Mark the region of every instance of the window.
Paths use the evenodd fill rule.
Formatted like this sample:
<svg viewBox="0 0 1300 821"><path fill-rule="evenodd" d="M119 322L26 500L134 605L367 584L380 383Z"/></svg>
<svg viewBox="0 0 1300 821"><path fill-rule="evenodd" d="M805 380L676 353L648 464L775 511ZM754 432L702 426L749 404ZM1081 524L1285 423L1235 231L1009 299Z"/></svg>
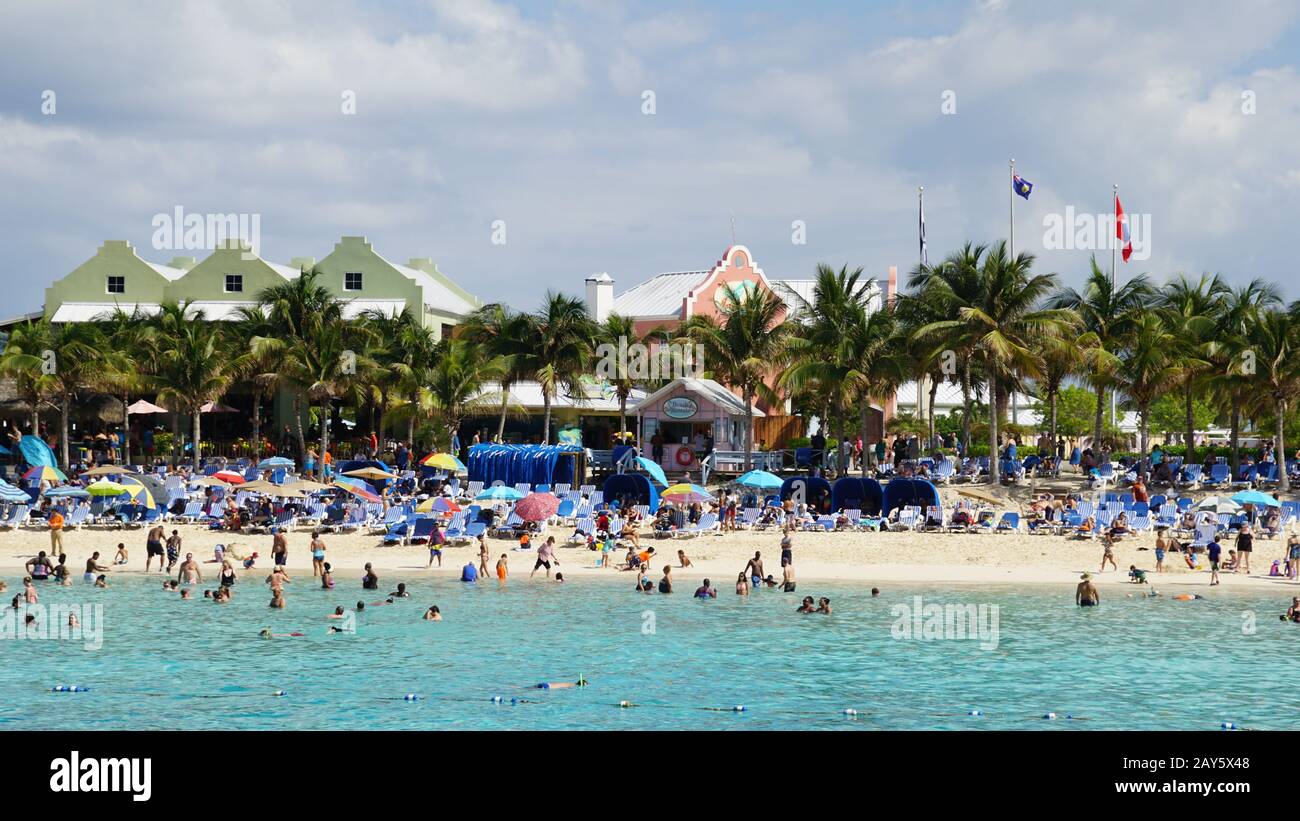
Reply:
<svg viewBox="0 0 1300 821"><path fill-rule="evenodd" d="M363 274L359 272L345 272L344 291L361 291L363 288Z"/></svg>
<svg viewBox="0 0 1300 821"><path fill-rule="evenodd" d="M109 275L107 278L107 293L112 294L125 294L125 276L119 276Z"/></svg>
<svg viewBox="0 0 1300 821"><path fill-rule="evenodd" d="M227 274L225 277L225 292L230 293L241 293L243 290L243 283L242 274Z"/></svg>

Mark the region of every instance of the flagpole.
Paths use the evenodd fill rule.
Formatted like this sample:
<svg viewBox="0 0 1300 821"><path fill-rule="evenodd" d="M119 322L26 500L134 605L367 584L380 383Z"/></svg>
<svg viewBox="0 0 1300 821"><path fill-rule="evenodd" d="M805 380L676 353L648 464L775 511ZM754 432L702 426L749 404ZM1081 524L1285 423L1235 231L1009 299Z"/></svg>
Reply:
<svg viewBox="0 0 1300 821"><path fill-rule="evenodd" d="M1012 157L1010 161L1011 184L1009 187L1009 241L1008 258L1014 258L1014 205L1015 187L1014 183L1015 173L1015 161Z"/></svg>
<svg viewBox="0 0 1300 821"><path fill-rule="evenodd" d="M923 267L926 263L926 240L924 232L924 186L918 186L919 216L919 262Z"/></svg>
<svg viewBox="0 0 1300 821"><path fill-rule="evenodd" d="M1116 255L1118 246L1119 226L1117 218L1115 230L1111 232L1112 255L1111 264L1111 275L1112 295L1116 288ZM1111 395L1111 417L1112 427L1117 427L1117 393L1112 388ZM1113 197L1112 210L1118 217L1118 185L1113 183Z"/></svg>

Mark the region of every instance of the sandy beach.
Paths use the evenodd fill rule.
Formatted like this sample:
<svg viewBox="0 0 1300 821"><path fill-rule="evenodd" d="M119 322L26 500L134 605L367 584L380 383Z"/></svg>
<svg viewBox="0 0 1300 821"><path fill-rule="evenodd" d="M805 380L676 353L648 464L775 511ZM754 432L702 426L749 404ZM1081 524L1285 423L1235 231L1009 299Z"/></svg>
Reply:
<svg viewBox="0 0 1300 821"><path fill-rule="evenodd" d="M836 532L794 534L794 558L798 581L836 580L871 584L931 582L1036 584L1076 584L1082 571L1090 572L1099 584L1128 584L1127 570L1131 564L1148 571L1148 579L1158 586L1209 586L1209 570L1188 571L1179 555L1166 556L1166 573L1155 575L1154 534L1143 534L1117 542L1114 551L1119 570L1098 574L1102 553L1101 543L1048 535ZM656 539L643 532L642 545L657 550L651 565L655 578L668 563L682 582L708 577L716 584L728 588L756 550L762 553L765 570L780 578L780 531L737 531L685 539ZM369 561L386 582L430 576L458 576L463 565L477 557L477 549L471 545L444 547L442 568L425 569L430 555L426 546L383 546L377 535L326 533L327 556L339 581L345 583ZM144 574L146 530L84 528L64 534L64 547L75 579L83 573L85 560L99 550L101 563L110 566L120 541L129 550L129 564L113 567L110 576ZM259 551L256 567L239 575L260 581L271 568L269 535L234 535L193 525L176 524L185 552L193 552L208 579L216 574L212 548L218 544L228 545L240 556ZM1223 571L1221 589L1276 589L1280 597L1298 594L1300 583L1266 575L1273 560L1283 557L1286 536L1256 542L1251 576ZM48 530L23 529L0 534L0 575L12 588L19 587L25 562L50 545ZM629 573L595 567L595 552L560 544L560 570L572 580L629 579ZM526 579L533 566L532 551L517 551L514 540L489 539L494 561L505 552L513 578ZM309 531L289 532L289 570L292 575L310 575ZM685 550L693 567L678 571L677 549ZM556 526L549 531L562 543L571 530Z"/></svg>

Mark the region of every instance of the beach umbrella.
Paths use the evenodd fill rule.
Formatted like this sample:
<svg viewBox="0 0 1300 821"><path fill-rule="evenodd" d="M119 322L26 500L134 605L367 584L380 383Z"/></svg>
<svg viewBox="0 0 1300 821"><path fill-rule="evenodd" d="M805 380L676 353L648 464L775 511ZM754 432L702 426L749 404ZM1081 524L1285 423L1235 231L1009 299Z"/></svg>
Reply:
<svg viewBox="0 0 1300 821"><path fill-rule="evenodd" d="M535 492L530 494L515 505L514 510L523 520L533 522L544 521L554 515L561 501L551 493L541 493Z"/></svg>
<svg viewBox="0 0 1300 821"><path fill-rule="evenodd" d="M91 496L119 496L127 492L127 486L105 479L101 479L84 488Z"/></svg>
<svg viewBox="0 0 1300 821"><path fill-rule="evenodd" d="M448 453L434 453L422 460L421 464L428 467L437 468L458 473L463 473L467 471L466 466L457 458L453 455Z"/></svg>
<svg viewBox="0 0 1300 821"><path fill-rule="evenodd" d="M228 470L223 470L212 474L213 477L229 484L243 485L246 481L245 477L236 471Z"/></svg>
<svg viewBox="0 0 1300 821"><path fill-rule="evenodd" d="M306 491L296 486L296 483L288 483L280 485L262 480L254 480L240 486L238 491L271 496L297 496L304 495Z"/></svg>
<svg viewBox="0 0 1300 821"><path fill-rule="evenodd" d="M156 504L152 494L148 488L137 480L125 478L121 483L130 499L135 502L153 508Z"/></svg>
<svg viewBox="0 0 1300 821"><path fill-rule="evenodd" d="M761 470L752 470L738 477L736 483L744 486L753 487L766 490L780 488L783 484L783 480L779 477L767 471Z"/></svg>
<svg viewBox="0 0 1300 821"><path fill-rule="evenodd" d="M1210 511L1217 513L1231 514L1240 511L1240 505L1230 498L1211 496L1201 501L1197 506L1197 510Z"/></svg>
<svg viewBox="0 0 1300 821"><path fill-rule="evenodd" d="M669 484L662 467L651 459L644 457L636 457L636 461L648 474L662 485L666 486Z"/></svg>
<svg viewBox="0 0 1300 821"><path fill-rule="evenodd" d="M11 485L0 488L0 501L11 502L27 503L31 501L31 497L24 491Z"/></svg>
<svg viewBox="0 0 1300 821"><path fill-rule="evenodd" d="M104 465L92 468L80 474L80 477L85 477L96 478L108 476L130 474L135 472L123 466Z"/></svg>
<svg viewBox="0 0 1300 821"><path fill-rule="evenodd" d="M341 482L336 482L334 487L344 490L353 495L368 502L379 503L383 501L381 497L369 490L355 485Z"/></svg>
<svg viewBox="0 0 1300 821"><path fill-rule="evenodd" d="M695 484L685 483L679 483L666 488L659 496L664 499L681 504L687 504L697 502L714 501L714 496L708 489Z"/></svg>
<svg viewBox="0 0 1300 821"><path fill-rule="evenodd" d="M333 485L327 484L305 479L302 479L291 482L287 482L280 487L289 488L300 492L309 494L333 489Z"/></svg>
<svg viewBox="0 0 1300 821"><path fill-rule="evenodd" d="M214 402L209 402L200 407L200 413L237 413L238 409L230 406L224 405Z"/></svg>
<svg viewBox="0 0 1300 821"><path fill-rule="evenodd" d="M91 494L83 488L72 486L58 486L45 491L43 495L50 498L88 498Z"/></svg>
<svg viewBox="0 0 1300 821"><path fill-rule="evenodd" d="M38 483L44 481L57 482L67 482L67 477L58 468L50 466L38 466L30 469L21 477L25 480L32 481Z"/></svg>
<svg viewBox="0 0 1300 821"><path fill-rule="evenodd" d="M227 483L211 476L201 476L190 480L190 484L196 486L230 487Z"/></svg>
<svg viewBox="0 0 1300 821"><path fill-rule="evenodd" d="M257 466L257 470L272 470L282 468L293 468L295 464L294 460L279 456L273 456L260 461Z"/></svg>
<svg viewBox="0 0 1300 821"><path fill-rule="evenodd" d="M1281 503L1275 498L1256 489L1240 491L1232 496L1231 500L1241 505L1252 504L1257 506L1280 507Z"/></svg>
<svg viewBox="0 0 1300 821"><path fill-rule="evenodd" d="M476 501L495 501L499 500L510 501L518 501L526 495L514 488L503 485L497 485L486 489L476 496Z"/></svg>
<svg viewBox="0 0 1300 821"><path fill-rule="evenodd" d="M376 480L397 479L397 475L373 466L369 466L359 469L347 472L342 475L346 476L360 478L370 480Z"/></svg>
<svg viewBox="0 0 1300 821"><path fill-rule="evenodd" d="M431 512L458 512L463 509L454 501L445 497L437 496L423 500L416 508L416 512L426 513Z"/></svg>
<svg viewBox="0 0 1300 821"><path fill-rule="evenodd" d="M127 411L128 415L140 415L169 412L167 409L142 399L128 406Z"/></svg>

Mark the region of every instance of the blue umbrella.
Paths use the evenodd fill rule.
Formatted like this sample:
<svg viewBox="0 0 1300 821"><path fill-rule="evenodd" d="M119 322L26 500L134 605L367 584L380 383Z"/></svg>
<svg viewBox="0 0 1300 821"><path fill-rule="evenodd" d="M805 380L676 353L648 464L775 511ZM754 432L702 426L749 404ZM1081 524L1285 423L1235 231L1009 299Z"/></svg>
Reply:
<svg viewBox="0 0 1300 821"><path fill-rule="evenodd" d="M636 461L648 474L662 485L666 487L668 484L664 471L657 463L650 459L645 457L636 457Z"/></svg>
<svg viewBox="0 0 1300 821"><path fill-rule="evenodd" d="M783 480L779 477L767 471L761 470L752 470L737 478L736 483L744 486L755 487L761 489L775 489L783 486Z"/></svg>
<svg viewBox="0 0 1300 821"><path fill-rule="evenodd" d="M1253 489L1239 492L1235 494L1231 497L1233 501L1243 505L1247 504L1262 505L1272 507L1280 507L1280 501L1269 495Z"/></svg>
<svg viewBox="0 0 1300 821"><path fill-rule="evenodd" d="M257 470L263 470L283 468L292 468L296 465L293 460L283 457L277 456L273 456L260 461L257 466Z"/></svg>
<svg viewBox="0 0 1300 821"><path fill-rule="evenodd" d="M495 500L516 501L523 498L526 495L514 488L503 485L498 485L486 489L475 498L479 501L486 500Z"/></svg>
<svg viewBox="0 0 1300 821"><path fill-rule="evenodd" d="M44 492L45 497L58 498L70 497L73 498L89 498L90 494L84 488L72 486L58 486Z"/></svg>

